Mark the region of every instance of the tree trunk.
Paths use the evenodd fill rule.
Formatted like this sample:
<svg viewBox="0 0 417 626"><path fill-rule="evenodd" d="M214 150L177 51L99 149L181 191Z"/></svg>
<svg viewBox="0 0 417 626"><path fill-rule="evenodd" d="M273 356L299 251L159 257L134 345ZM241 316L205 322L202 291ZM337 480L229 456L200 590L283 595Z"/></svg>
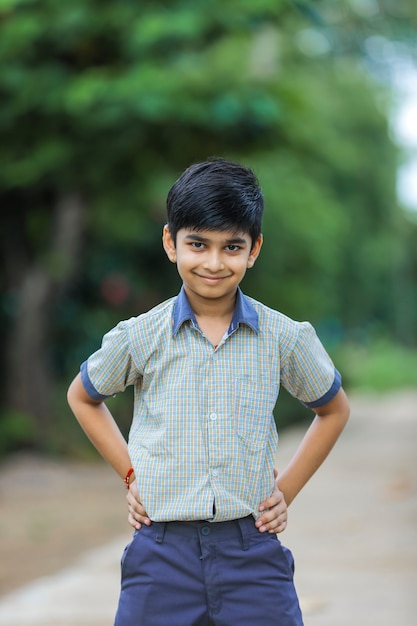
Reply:
<svg viewBox="0 0 417 626"><path fill-rule="evenodd" d="M64 293L75 271L82 245L84 204L78 193L64 196L56 205L54 216L54 227L50 245L46 256L48 260L47 265L38 260L33 264L23 269L20 276L19 304L14 327L10 336L6 368L8 375L7 391L10 408L28 415L35 421L36 435L36 442L42 444L47 438L48 430L53 422L51 398L54 382L54 374L50 359L49 341L50 332L53 327L52 310Z"/></svg>

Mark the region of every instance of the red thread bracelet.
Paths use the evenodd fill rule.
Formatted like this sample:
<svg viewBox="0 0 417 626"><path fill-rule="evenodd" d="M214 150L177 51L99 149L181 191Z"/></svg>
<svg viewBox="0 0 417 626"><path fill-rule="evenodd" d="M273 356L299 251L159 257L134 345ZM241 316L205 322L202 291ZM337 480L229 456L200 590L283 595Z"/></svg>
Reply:
<svg viewBox="0 0 417 626"><path fill-rule="evenodd" d="M132 466L128 471L123 481L125 485L128 490L130 489L130 480L129 482L130 477L134 471L134 469Z"/></svg>

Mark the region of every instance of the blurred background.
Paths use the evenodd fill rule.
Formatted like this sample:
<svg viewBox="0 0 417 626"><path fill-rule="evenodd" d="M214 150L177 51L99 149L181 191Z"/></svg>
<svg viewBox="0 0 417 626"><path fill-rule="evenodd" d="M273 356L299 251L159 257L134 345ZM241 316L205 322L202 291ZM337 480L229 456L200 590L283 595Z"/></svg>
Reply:
<svg viewBox="0 0 417 626"><path fill-rule="evenodd" d="M97 610L117 593L119 546L111 558L112 578L106 587L96 573L78 577L82 585L77 596L58 597L56 614L52 609L50 583L83 552L131 532L126 522L125 491L113 471L101 462L67 407L66 389L82 363L99 346L104 333L122 319L137 315L178 292L181 283L160 246L167 191L186 166L210 156L223 156L253 167L261 183L266 201L263 251L242 285L245 292L296 319L311 321L336 363L352 400L352 418L335 454L291 510L290 539L301 562L300 592L311 626L359 623L409 626L415 622L416 514L415 424L417 391L417 3L413 0L142 0L0 0L0 554L0 595L47 574L46 601L34 593L0 610L0 621L14 626L93 624L77 615L60 622L62 614L82 607L90 592L98 593ZM279 454L290 456L311 414L283 391L275 416L280 430L299 422L281 441ZM111 409L127 435L133 399L129 390L111 401ZM94 624L112 623L113 603L106 610ZM43 606L49 617L36 613Z"/></svg>
<svg viewBox="0 0 417 626"><path fill-rule="evenodd" d="M417 164L417 4L411 0L350 0L342 3L280 0L179 1L87 0L0 0L0 76L1 332L0 456L24 449L63 455L92 454L66 406L66 388L84 359L99 346L102 335L119 320L138 314L179 291L179 279L160 246L167 190L188 164L215 155L231 158L255 168L265 194L264 249L255 269L248 274L242 287L254 297L296 319L311 321L341 370L346 388L384 390L417 384ZM303 417L302 409L284 396L281 423ZM131 396L115 400L123 429L130 420Z"/></svg>

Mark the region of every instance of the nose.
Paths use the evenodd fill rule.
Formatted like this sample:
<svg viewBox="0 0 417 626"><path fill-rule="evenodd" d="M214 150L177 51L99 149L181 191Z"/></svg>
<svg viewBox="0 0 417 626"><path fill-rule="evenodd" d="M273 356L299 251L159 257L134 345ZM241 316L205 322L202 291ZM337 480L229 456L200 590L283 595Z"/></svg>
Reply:
<svg viewBox="0 0 417 626"><path fill-rule="evenodd" d="M219 271L224 269L224 264L222 260L221 253L216 250L211 250L207 252L204 260L203 267L211 273L215 273Z"/></svg>

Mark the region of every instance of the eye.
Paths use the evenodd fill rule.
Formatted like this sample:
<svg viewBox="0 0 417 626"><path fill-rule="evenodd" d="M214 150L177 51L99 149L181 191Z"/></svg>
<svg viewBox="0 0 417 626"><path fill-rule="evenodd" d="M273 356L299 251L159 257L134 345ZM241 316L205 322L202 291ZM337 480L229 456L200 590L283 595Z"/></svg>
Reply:
<svg viewBox="0 0 417 626"><path fill-rule="evenodd" d="M241 248L241 247L235 244L231 244L227 246L226 247L227 251L232 252L236 252L240 250Z"/></svg>
<svg viewBox="0 0 417 626"><path fill-rule="evenodd" d="M202 249L204 246L205 245L201 242L191 242L190 245L193 248L198 249Z"/></svg>

